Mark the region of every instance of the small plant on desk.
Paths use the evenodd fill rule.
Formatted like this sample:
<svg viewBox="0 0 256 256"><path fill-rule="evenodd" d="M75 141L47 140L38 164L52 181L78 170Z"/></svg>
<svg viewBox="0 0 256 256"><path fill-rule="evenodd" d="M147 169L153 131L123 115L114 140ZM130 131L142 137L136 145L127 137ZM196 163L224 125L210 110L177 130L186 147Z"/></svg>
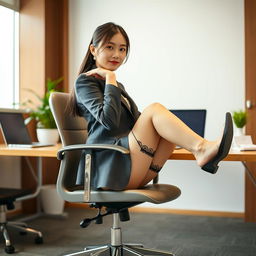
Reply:
<svg viewBox="0 0 256 256"><path fill-rule="evenodd" d="M247 115L246 111L241 110L239 111L234 111L233 114L233 119L234 123L237 128L237 135L242 135L244 134L243 129L247 122Z"/></svg>
<svg viewBox="0 0 256 256"><path fill-rule="evenodd" d="M47 89L45 94L42 97L35 92L34 90L30 89L25 89L30 92L39 100L41 104L37 105L30 99L20 105L27 106L32 104L32 108L29 108L29 117L24 121L27 125L32 119L36 120L37 126L37 136L39 141L43 143L52 143L54 144L58 142L59 136L54 118L51 111L49 103L49 98L51 93L61 91L56 87L63 81L63 77L62 77L55 80L47 79L46 86Z"/></svg>

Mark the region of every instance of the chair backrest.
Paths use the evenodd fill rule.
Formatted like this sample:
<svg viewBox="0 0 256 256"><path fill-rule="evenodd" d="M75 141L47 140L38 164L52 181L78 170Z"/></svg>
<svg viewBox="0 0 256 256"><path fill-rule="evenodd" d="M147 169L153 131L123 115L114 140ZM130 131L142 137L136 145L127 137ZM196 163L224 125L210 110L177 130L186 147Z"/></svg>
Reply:
<svg viewBox="0 0 256 256"><path fill-rule="evenodd" d="M70 94L66 93L55 92L50 95L49 103L50 101L50 107L54 117L60 136L63 146L78 144L85 144L87 137L87 124L84 118L77 116L73 116L68 109L67 105L70 98ZM68 152L66 155L67 161L65 167L66 171L63 172L63 176L61 180L62 184L60 185L67 188L71 188L75 186L76 176L77 171L79 162L81 155L81 151L76 151L74 152Z"/></svg>
<svg viewBox="0 0 256 256"><path fill-rule="evenodd" d="M84 118L83 117L73 116L68 110L67 104L71 96L67 93L53 92L50 97L50 101L51 109L55 119L57 127L59 131L61 139L63 146L65 146L75 144L80 144L85 143L87 136L87 124Z"/></svg>

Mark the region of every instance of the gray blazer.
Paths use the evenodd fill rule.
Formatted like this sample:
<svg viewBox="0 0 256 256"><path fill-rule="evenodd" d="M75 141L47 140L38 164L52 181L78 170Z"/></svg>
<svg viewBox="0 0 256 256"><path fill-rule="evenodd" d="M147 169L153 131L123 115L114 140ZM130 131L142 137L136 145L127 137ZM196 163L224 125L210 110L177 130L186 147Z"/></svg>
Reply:
<svg viewBox="0 0 256 256"><path fill-rule="evenodd" d="M88 137L86 143L91 144L95 143L112 144L120 145L129 149L128 136L140 114L136 105L129 95L127 93L121 83L118 83L118 87L111 85L105 85L105 81L92 77L88 77L84 74L82 74L76 79L75 88L76 98L80 114L85 118L88 123ZM92 187L95 188L107 187L114 190L121 190L125 188L129 181L131 169L131 162L130 155L124 155L118 152L106 150L95 152L93 158L93 163ZM84 152L81 157L78 171L77 184L83 184L84 176ZM129 108L128 103L120 96L122 95L127 98L130 104Z"/></svg>

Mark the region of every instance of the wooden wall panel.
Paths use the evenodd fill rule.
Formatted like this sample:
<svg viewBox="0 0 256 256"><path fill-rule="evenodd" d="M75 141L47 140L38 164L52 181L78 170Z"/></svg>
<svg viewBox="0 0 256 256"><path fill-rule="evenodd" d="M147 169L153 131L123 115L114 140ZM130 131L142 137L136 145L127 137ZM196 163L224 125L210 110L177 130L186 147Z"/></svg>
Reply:
<svg viewBox="0 0 256 256"><path fill-rule="evenodd" d="M255 144L256 142L256 86L256 46L255 48L256 42L256 0L245 0L245 61L246 95L246 100L250 100L252 106L249 108L247 108L248 118L248 122L246 126L246 133L252 135L252 138ZM247 174L245 176L245 220L248 222L256 222L256 189ZM248 163L250 170L252 170L254 177L256 177L256 163Z"/></svg>
<svg viewBox="0 0 256 256"><path fill-rule="evenodd" d="M40 95L44 94L46 87L47 78L56 79L62 76L65 80L62 84L63 91L68 91L68 31L68 0L21 0L20 3L20 64L20 99L22 103L27 98L33 97L31 94L24 90L24 88L30 88ZM43 161L43 184L55 183L59 167L59 160L51 158L45 158ZM31 177L27 166L23 159L22 164L22 183L23 187L36 187ZM30 200L23 203L23 209L26 214L35 211L35 200ZM31 134L35 139L35 125L30 127ZM35 168L35 163L33 163Z"/></svg>
<svg viewBox="0 0 256 256"><path fill-rule="evenodd" d="M46 0L45 13L46 17L45 22L45 53L46 57L45 68L45 77L55 79L60 77L64 77L65 79L62 85L64 91L66 91L65 85L68 80L68 74L67 70L68 66L67 64L68 48L68 32L68 18L67 14L68 10L68 0L56 0L54 1L50 0Z"/></svg>
<svg viewBox="0 0 256 256"><path fill-rule="evenodd" d="M44 53L45 45L45 31L44 18L45 14L44 9L45 9L45 5L44 1L40 0L21 0L20 3L20 101L22 102L26 100L27 98L31 98L31 94L23 89L28 88L35 90L37 93L42 95L44 93L45 75L45 51Z"/></svg>
<svg viewBox="0 0 256 256"><path fill-rule="evenodd" d="M68 6L68 0L63 0L63 5L62 14L63 12L62 21L63 21L62 25L62 29L63 33L62 34L62 45L63 45L62 49L63 63L62 62L63 68L63 77L64 75L63 88L64 92L69 92L69 82L68 84L69 78L69 49L68 51L69 45L69 25Z"/></svg>

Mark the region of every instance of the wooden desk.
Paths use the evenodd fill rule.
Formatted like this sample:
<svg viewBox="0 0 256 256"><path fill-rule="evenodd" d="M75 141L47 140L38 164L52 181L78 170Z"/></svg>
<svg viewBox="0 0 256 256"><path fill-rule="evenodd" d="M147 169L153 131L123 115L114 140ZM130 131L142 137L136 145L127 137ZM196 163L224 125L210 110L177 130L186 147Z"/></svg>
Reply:
<svg viewBox="0 0 256 256"><path fill-rule="evenodd" d="M38 196L40 192L42 185L42 158L45 157L51 157L56 158L58 150L60 149L62 145L58 144L54 146L45 147L29 148L21 148L7 147L6 145L0 144L0 156L10 156L31 157L36 157L37 159L37 182L35 191L33 193L23 197L18 200L21 201L34 198L36 197L38 201ZM39 202L37 202L37 209L36 214L33 215L26 218L23 218L22 221L27 221L25 220L36 218L42 215L41 207ZM33 167L29 164L31 171L33 171Z"/></svg>
<svg viewBox="0 0 256 256"><path fill-rule="evenodd" d="M244 167L246 171L245 180L245 207L244 216L246 222L256 222L256 151L231 151L228 156L223 160L226 161L232 161L241 162L241 163ZM191 153L186 150L182 149L178 149L180 150L175 150L169 159L176 160L195 160L195 159Z"/></svg>
<svg viewBox="0 0 256 256"><path fill-rule="evenodd" d="M256 151L230 151L229 155L223 160L226 161L231 161L248 162L256 162ZM177 149L179 150L175 150L169 159L176 160L195 160L194 156L188 151L184 149Z"/></svg>
<svg viewBox="0 0 256 256"><path fill-rule="evenodd" d="M231 150L227 157L222 161L237 161L242 163L245 168L250 179L254 186L256 187L256 178L253 174L253 172L249 166L248 163L256 163L256 151L233 151ZM195 160L194 156L188 151L184 149L177 149L179 150L175 150L172 155L170 155L169 159L172 160ZM255 211L255 215L256 217L256 213Z"/></svg>
<svg viewBox="0 0 256 256"><path fill-rule="evenodd" d="M56 157L57 155L58 150L60 149L62 145L60 144L58 144L54 146L46 147L28 148L16 148L8 147L2 144L0 144L0 156L18 156L37 157Z"/></svg>
<svg viewBox="0 0 256 256"><path fill-rule="evenodd" d="M58 145L50 147L43 147L30 149L20 148L9 148L4 145L0 145L0 156L14 156L33 157L37 157L38 161L38 176L39 178L37 190L33 195L33 197L36 197L40 191L42 183L42 157L56 157L58 150L62 147L60 143ZM255 187L256 191L256 182L255 175L253 175L253 171L249 168L247 163L256 163L256 151L246 151L242 152L236 151L231 151L229 155L223 161L234 161L241 162L244 166L251 181ZM195 160L192 154L186 150L182 149L178 149L173 152L169 159L172 160ZM256 220L256 208L253 208L253 212L250 208L250 213ZM245 207L245 214L246 216L247 207ZM247 198L249 196L246 194Z"/></svg>

